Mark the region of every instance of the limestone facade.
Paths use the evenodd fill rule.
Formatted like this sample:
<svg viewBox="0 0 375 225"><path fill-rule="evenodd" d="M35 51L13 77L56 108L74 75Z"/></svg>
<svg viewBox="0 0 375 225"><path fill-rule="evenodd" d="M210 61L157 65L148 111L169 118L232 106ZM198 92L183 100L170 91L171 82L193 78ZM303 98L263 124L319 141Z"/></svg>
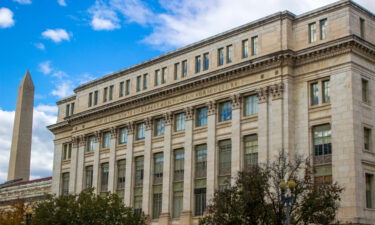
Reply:
<svg viewBox="0 0 375 225"><path fill-rule="evenodd" d="M280 12L171 52L137 65L92 81L75 89L75 95L58 102L59 114L57 123L48 127L55 135L52 194L78 193L88 186L94 186L98 194L104 191L117 192L124 198L124 202L150 216L152 224L197 224L203 202L208 202L216 189L224 186L224 180L231 182L239 170L244 169L251 158L247 153L256 153L256 163L269 163L283 148L291 157L296 153L314 158L318 177L324 182L336 181L345 187L338 219L363 224L375 224L375 202L371 206L375 193L375 155L373 127L375 123L375 15L351 1L344 0L298 16L288 12ZM223 52L223 65L220 57Z"/></svg>

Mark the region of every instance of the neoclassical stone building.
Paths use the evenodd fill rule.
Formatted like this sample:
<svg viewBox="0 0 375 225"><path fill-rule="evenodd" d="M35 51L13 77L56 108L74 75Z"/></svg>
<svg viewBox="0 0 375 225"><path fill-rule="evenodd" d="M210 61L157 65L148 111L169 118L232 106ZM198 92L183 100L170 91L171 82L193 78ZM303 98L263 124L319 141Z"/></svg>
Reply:
<svg viewBox="0 0 375 225"><path fill-rule="evenodd" d="M375 142L373 129L375 124L375 15L349 0L345 0L299 15L287 11L277 13L114 73L110 74L77 87L74 95L58 102L59 111L58 122L48 127L55 135L55 147L52 192L57 194L78 193L87 187L95 187L98 194L109 191L117 193L124 198L125 203L150 216L152 224L196 224L215 189L224 188L238 172L255 163L268 163L283 149L291 155L296 153L312 157L316 173L316 182L338 182L345 187L338 219L364 224L375 224Z"/></svg>

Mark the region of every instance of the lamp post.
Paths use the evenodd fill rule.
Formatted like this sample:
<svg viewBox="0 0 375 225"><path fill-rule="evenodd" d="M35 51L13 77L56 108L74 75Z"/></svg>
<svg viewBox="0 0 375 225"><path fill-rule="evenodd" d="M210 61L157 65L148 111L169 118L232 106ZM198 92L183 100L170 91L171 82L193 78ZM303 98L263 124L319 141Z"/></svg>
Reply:
<svg viewBox="0 0 375 225"><path fill-rule="evenodd" d="M291 223L291 203L292 205L294 198L293 200L292 192L295 187L296 187L296 183L294 180L290 180L286 183L285 181L281 181L279 185L279 186L281 190L281 200L286 213L284 225L290 225Z"/></svg>
<svg viewBox="0 0 375 225"><path fill-rule="evenodd" d="M26 215L25 214L26 219L25 217L26 221L25 220L26 224L27 225L31 225L32 211L31 209L27 209L25 213Z"/></svg>

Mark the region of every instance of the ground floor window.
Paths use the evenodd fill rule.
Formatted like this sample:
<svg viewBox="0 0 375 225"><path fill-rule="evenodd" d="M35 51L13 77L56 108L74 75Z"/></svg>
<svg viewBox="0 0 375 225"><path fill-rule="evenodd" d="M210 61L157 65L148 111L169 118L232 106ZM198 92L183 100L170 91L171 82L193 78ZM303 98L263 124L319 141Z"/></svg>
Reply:
<svg viewBox="0 0 375 225"><path fill-rule="evenodd" d="M195 189L194 189L195 207L195 216L202 216L206 208L206 188L197 188Z"/></svg>

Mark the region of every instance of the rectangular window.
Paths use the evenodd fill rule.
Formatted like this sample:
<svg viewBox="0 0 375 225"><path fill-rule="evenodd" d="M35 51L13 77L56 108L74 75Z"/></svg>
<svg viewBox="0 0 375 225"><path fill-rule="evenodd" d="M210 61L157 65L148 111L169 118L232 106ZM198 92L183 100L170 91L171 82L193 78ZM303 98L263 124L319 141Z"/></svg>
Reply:
<svg viewBox="0 0 375 225"><path fill-rule="evenodd" d="M94 93L94 105L97 105L98 103L98 99L99 95L98 97L99 93L100 92L96 91Z"/></svg>
<svg viewBox="0 0 375 225"><path fill-rule="evenodd" d="M164 135L165 127L165 118L158 118L157 120L156 118L154 125L155 123L154 131L154 135L156 136L160 136Z"/></svg>
<svg viewBox="0 0 375 225"><path fill-rule="evenodd" d="M71 108L70 113L71 116L74 112L75 107L75 103L71 103L71 107L69 108Z"/></svg>
<svg viewBox="0 0 375 225"><path fill-rule="evenodd" d="M318 83L313 83L311 84L310 85L310 89L311 101L311 105L318 105L319 103L319 92Z"/></svg>
<svg viewBox="0 0 375 225"><path fill-rule="evenodd" d="M195 155L195 178L204 178L206 177L207 167L207 145L205 144L201 145L196 146Z"/></svg>
<svg viewBox="0 0 375 225"><path fill-rule="evenodd" d="M92 188L93 186L93 166L86 166L85 169L85 187L88 188Z"/></svg>
<svg viewBox="0 0 375 225"><path fill-rule="evenodd" d="M72 144L70 143L66 144L63 145L63 150L62 159L65 160L69 160L71 158Z"/></svg>
<svg viewBox="0 0 375 225"><path fill-rule="evenodd" d="M70 104L66 104L66 116L65 114L66 117L70 115Z"/></svg>
<svg viewBox="0 0 375 225"><path fill-rule="evenodd" d="M368 80L362 79L362 101L366 103L369 103L369 87Z"/></svg>
<svg viewBox="0 0 375 225"><path fill-rule="evenodd" d="M143 77L143 90L146 90L148 87L148 74L144 74Z"/></svg>
<svg viewBox="0 0 375 225"><path fill-rule="evenodd" d="M252 55L254 56L258 54L258 36L254 36L256 37L252 37L251 40L251 47Z"/></svg>
<svg viewBox="0 0 375 225"><path fill-rule="evenodd" d="M174 78L175 80L179 79L180 75L180 71L181 73L180 68L180 63L175 63L174 68Z"/></svg>
<svg viewBox="0 0 375 225"><path fill-rule="evenodd" d="M329 124L325 124L327 125L323 125L315 126L313 129L313 137L314 151L314 155L317 156L330 155L332 154L331 137L331 128Z"/></svg>
<svg viewBox="0 0 375 225"><path fill-rule="evenodd" d="M136 135L137 139L138 140L144 140L145 136L145 123L139 123L141 124L137 124L137 137Z"/></svg>
<svg viewBox="0 0 375 225"><path fill-rule="evenodd" d="M195 171L194 204L194 215L196 216L202 216L206 208L206 186L207 164L207 144L202 144L204 145L200 145L196 146L195 151Z"/></svg>
<svg viewBox="0 0 375 225"><path fill-rule="evenodd" d="M138 187L134 189L134 212L137 214L141 214L142 212L142 197L143 199L142 194L143 189L142 187Z"/></svg>
<svg viewBox="0 0 375 225"><path fill-rule="evenodd" d="M185 113L179 113L175 115L175 131L181 131L185 129Z"/></svg>
<svg viewBox="0 0 375 225"><path fill-rule="evenodd" d="M257 134L253 134L244 137L244 166L245 170L247 170L251 168L253 166L257 165L258 161L258 138Z"/></svg>
<svg viewBox="0 0 375 225"><path fill-rule="evenodd" d="M153 187L152 211L152 218L155 219L159 218L161 213L162 205L162 189L161 185L158 185Z"/></svg>
<svg viewBox="0 0 375 225"><path fill-rule="evenodd" d="M123 97L124 95L124 82L120 82L119 87L119 97Z"/></svg>
<svg viewBox="0 0 375 225"><path fill-rule="evenodd" d="M123 199L124 197L125 182L126 172L126 160L124 159L117 161L117 191L116 191L120 198Z"/></svg>
<svg viewBox="0 0 375 225"><path fill-rule="evenodd" d="M154 154L154 160L153 177L153 184L162 184L163 180L163 161L164 163L163 153L158 153Z"/></svg>
<svg viewBox="0 0 375 225"><path fill-rule="evenodd" d="M109 88L109 100L113 100L114 91L114 87L112 84Z"/></svg>
<svg viewBox="0 0 375 225"><path fill-rule="evenodd" d="M198 108L197 111L196 122L197 120L196 126L198 127L202 126L206 126L207 125L208 111L207 107L201 107L203 108Z"/></svg>
<svg viewBox="0 0 375 225"><path fill-rule="evenodd" d="M126 80L125 91L125 95L129 95L130 94L130 90L131 86L130 80Z"/></svg>
<svg viewBox="0 0 375 225"><path fill-rule="evenodd" d="M155 70L154 85L157 86L160 84L160 70Z"/></svg>
<svg viewBox="0 0 375 225"><path fill-rule="evenodd" d="M195 72L197 73L201 72L201 56L196 56L195 61Z"/></svg>
<svg viewBox="0 0 375 225"><path fill-rule="evenodd" d="M220 103L219 106L219 122L230 120L231 120L232 116L232 105L231 101L225 101L227 102Z"/></svg>
<svg viewBox="0 0 375 225"><path fill-rule="evenodd" d="M109 163L102 163L101 166L101 171L100 180L101 184L100 191L102 192L106 192L108 191L108 187L109 171Z"/></svg>
<svg viewBox="0 0 375 225"><path fill-rule="evenodd" d="M322 93L323 103L327 103L330 102L330 93L329 80L324 80L326 81L322 81Z"/></svg>
<svg viewBox="0 0 375 225"><path fill-rule="evenodd" d="M108 88L106 88L108 87L104 88L103 95L103 102L106 102L107 101L108 93Z"/></svg>
<svg viewBox="0 0 375 225"><path fill-rule="evenodd" d="M137 92L141 91L142 77L141 76L137 76L136 85L136 90Z"/></svg>
<svg viewBox="0 0 375 225"><path fill-rule="evenodd" d="M177 218L180 217L182 211L183 203L183 182L178 182L173 184L173 207L172 216L173 218Z"/></svg>
<svg viewBox="0 0 375 225"><path fill-rule="evenodd" d="M203 53L203 60L204 60L203 64L203 68L204 70L208 70L209 68L209 53L205 53L204 55Z"/></svg>
<svg viewBox="0 0 375 225"><path fill-rule="evenodd" d="M88 107L91 107L92 105L92 101L93 93L89 93L88 102Z"/></svg>
<svg viewBox="0 0 375 225"><path fill-rule="evenodd" d="M246 97L245 98L245 116L254 115L258 113L258 99L257 95L251 95Z"/></svg>
<svg viewBox="0 0 375 225"><path fill-rule="evenodd" d="M195 204L195 208L194 215L197 216L201 216L203 215L205 210L206 210L206 188L195 188L194 191Z"/></svg>
<svg viewBox="0 0 375 225"><path fill-rule="evenodd" d="M68 195L69 193L69 172L65 172L67 173L63 173L62 176L62 195Z"/></svg>
<svg viewBox="0 0 375 225"><path fill-rule="evenodd" d="M370 128L364 127L364 148L365 150L370 151L371 149L371 135L372 137L371 133L372 133Z"/></svg>
<svg viewBox="0 0 375 225"><path fill-rule="evenodd" d="M327 19L322 19L324 20L320 20L319 25L320 23L320 39L322 40L326 39L328 34Z"/></svg>
<svg viewBox="0 0 375 225"><path fill-rule="evenodd" d="M249 55L249 49L248 40L246 39L247 40L243 40L242 43L242 58L247 58Z"/></svg>
<svg viewBox="0 0 375 225"><path fill-rule="evenodd" d="M174 162L173 166L174 166L173 174L173 178L174 182L176 182L183 181L184 177L184 150L182 149L178 149L174 151Z"/></svg>
<svg viewBox="0 0 375 225"><path fill-rule="evenodd" d="M124 144L127 143L128 131L128 129L126 128L120 128L119 133L119 142L120 144Z"/></svg>
<svg viewBox="0 0 375 225"><path fill-rule="evenodd" d="M220 66L224 64L224 50L223 48L219 48L218 51L218 66Z"/></svg>
<svg viewBox="0 0 375 225"><path fill-rule="evenodd" d="M144 157L142 156L140 156L135 158L135 178L134 176L135 182L135 187L141 187L143 186L144 170Z"/></svg>
<svg viewBox="0 0 375 225"><path fill-rule="evenodd" d="M188 72L188 65L186 60L185 60L183 61L182 62L182 77L186 77Z"/></svg>
<svg viewBox="0 0 375 225"><path fill-rule="evenodd" d="M172 217L175 218L179 217L181 213L182 209L183 197L183 190L184 170L184 150L182 149L178 149L174 151L173 158L174 156L173 165L173 206Z"/></svg>
<svg viewBox="0 0 375 225"><path fill-rule="evenodd" d="M231 63L233 60L233 45L230 45L226 47L226 57L227 55L226 61L227 63Z"/></svg>
<svg viewBox="0 0 375 225"><path fill-rule="evenodd" d="M109 132L105 132L103 133L102 142L102 148L109 148L110 146L111 133Z"/></svg>
<svg viewBox="0 0 375 225"><path fill-rule="evenodd" d="M308 25L309 31L309 43L312 43L316 41L317 37L316 23L314 23L316 22L312 23Z"/></svg>
<svg viewBox="0 0 375 225"><path fill-rule="evenodd" d="M374 206L374 175L372 174L367 174L366 172L365 176L366 188L366 208L373 208Z"/></svg>
<svg viewBox="0 0 375 225"><path fill-rule="evenodd" d="M223 190L229 187L230 187L231 175L231 140L222 140L224 141L219 141L219 175L218 179L219 187L220 190Z"/></svg>
<svg viewBox="0 0 375 225"><path fill-rule="evenodd" d="M165 68L162 68L162 71L161 84L165 84L167 81L168 72L167 67L163 67Z"/></svg>
<svg viewBox="0 0 375 225"><path fill-rule="evenodd" d="M363 38L364 40L365 36L365 20L362 18L360 18L360 32L361 38Z"/></svg>
<svg viewBox="0 0 375 225"><path fill-rule="evenodd" d="M96 140L95 136L91 135L93 136L89 136L87 139L87 151L94 151L94 148L95 138Z"/></svg>

